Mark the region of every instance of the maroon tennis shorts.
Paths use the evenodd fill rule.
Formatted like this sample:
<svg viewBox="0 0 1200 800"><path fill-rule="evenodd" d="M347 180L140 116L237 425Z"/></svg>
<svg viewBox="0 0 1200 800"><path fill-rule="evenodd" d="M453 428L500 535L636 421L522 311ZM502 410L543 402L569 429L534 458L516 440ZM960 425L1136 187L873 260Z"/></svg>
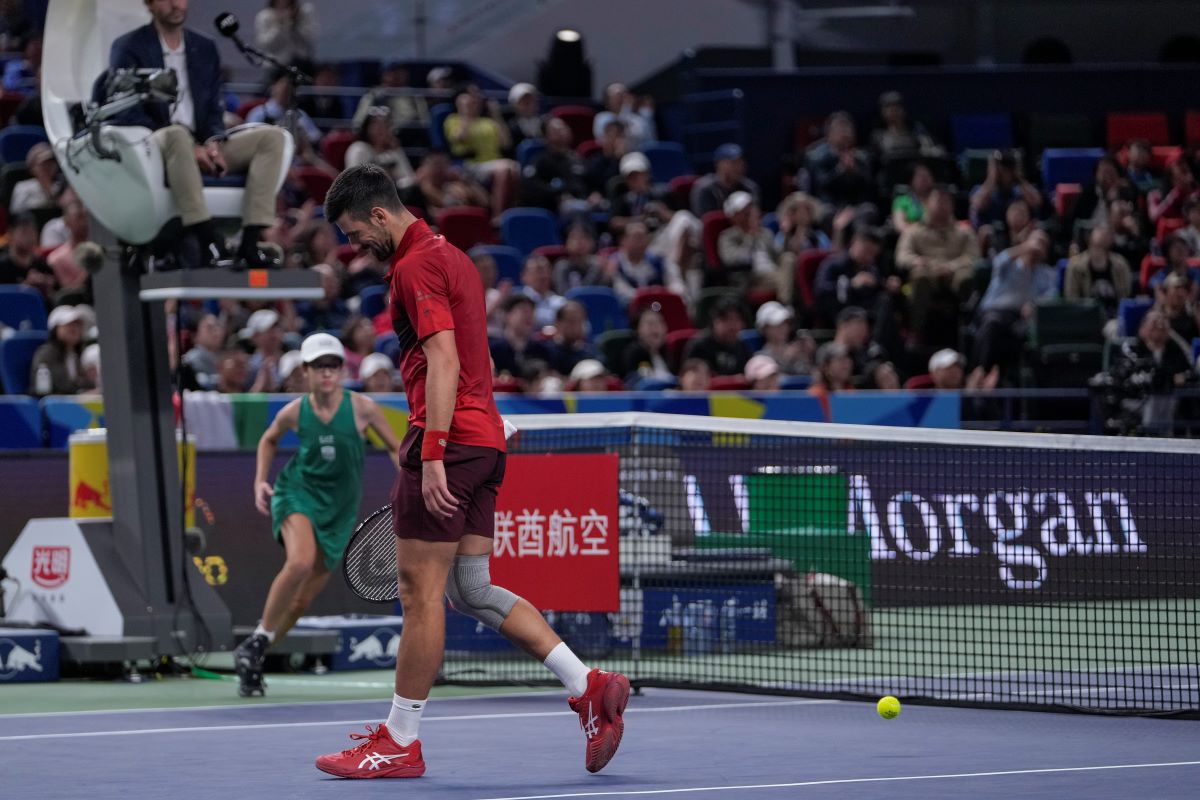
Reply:
<svg viewBox="0 0 1200 800"><path fill-rule="evenodd" d="M399 538L454 542L459 541L464 534L493 535L496 497L504 476L506 459L505 454L492 448L448 443L444 460L448 489L458 501L457 509L451 517L443 518L429 513L421 492L422 474L421 448L424 430L411 425L401 445L400 456L401 469L393 490L392 500L393 530Z"/></svg>

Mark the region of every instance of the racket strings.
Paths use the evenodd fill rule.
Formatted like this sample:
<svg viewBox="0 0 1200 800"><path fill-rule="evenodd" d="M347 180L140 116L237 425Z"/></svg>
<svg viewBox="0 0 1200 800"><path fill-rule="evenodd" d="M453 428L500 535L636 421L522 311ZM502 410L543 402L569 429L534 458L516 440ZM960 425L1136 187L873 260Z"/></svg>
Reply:
<svg viewBox="0 0 1200 800"><path fill-rule="evenodd" d="M382 603L395 600L398 594L395 541L390 508L379 510L361 526L352 539L345 555L344 574L351 589L365 600Z"/></svg>

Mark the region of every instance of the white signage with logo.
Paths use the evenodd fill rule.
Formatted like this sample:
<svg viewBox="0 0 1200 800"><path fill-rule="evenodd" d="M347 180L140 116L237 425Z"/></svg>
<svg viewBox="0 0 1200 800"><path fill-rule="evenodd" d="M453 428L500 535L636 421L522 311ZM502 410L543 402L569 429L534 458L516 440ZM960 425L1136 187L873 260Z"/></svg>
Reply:
<svg viewBox="0 0 1200 800"><path fill-rule="evenodd" d="M83 629L91 636L120 636L124 634L123 617L76 520L61 518L31 519L2 561L5 570L20 583L20 588L8 601L7 616L8 620L35 623L48 623L62 628Z"/></svg>

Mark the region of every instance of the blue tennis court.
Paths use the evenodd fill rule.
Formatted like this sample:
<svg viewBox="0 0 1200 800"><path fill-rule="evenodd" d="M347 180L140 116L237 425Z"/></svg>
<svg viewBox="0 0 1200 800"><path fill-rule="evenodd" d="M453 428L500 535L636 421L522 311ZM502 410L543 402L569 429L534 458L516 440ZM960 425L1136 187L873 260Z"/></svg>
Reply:
<svg viewBox="0 0 1200 800"><path fill-rule="evenodd" d="M622 750L603 773L585 773L578 722L557 692L434 699L427 710L422 736L429 773L416 781L342 781L314 769L314 756L351 744L346 734L376 720L387 699L0 716L0 767L6 797L123 798L161 790L179 799L242 796L345 797L402 796L446 800L527 800L557 798L663 796L730 798L943 798L1019 796L1026 798L1192 798L1200 775L1200 725L1187 721L935 707L908 705L898 719L884 722L867 703L651 688L631 700Z"/></svg>

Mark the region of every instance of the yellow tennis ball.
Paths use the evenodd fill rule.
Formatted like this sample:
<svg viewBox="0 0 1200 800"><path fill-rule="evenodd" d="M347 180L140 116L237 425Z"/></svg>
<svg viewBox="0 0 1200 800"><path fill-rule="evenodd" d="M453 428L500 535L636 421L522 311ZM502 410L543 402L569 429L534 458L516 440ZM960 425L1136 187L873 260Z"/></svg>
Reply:
<svg viewBox="0 0 1200 800"><path fill-rule="evenodd" d="M885 696L878 701L877 706L877 710L880 716L885 719L892 719L898 716L901 711L901 705L898 699L893 696Z"/></svg>

